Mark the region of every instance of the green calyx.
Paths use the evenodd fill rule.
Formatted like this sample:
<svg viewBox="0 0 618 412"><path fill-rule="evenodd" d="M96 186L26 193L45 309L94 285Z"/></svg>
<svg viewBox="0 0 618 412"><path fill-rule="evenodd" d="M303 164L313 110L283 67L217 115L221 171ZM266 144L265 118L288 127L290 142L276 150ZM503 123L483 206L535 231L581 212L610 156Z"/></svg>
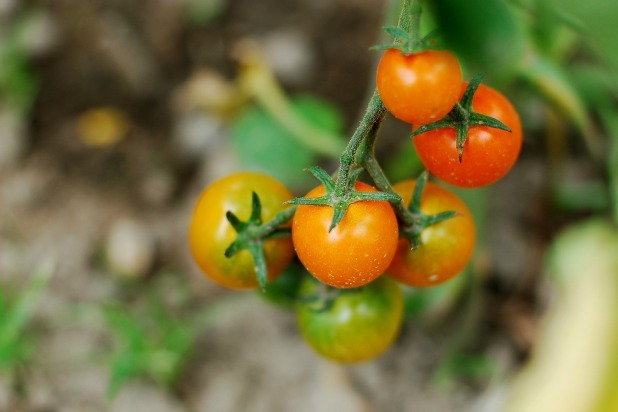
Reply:
<svg viewBox="0 0 618 412"><path fill-rule="evenodd" d="M426 228L459 215L457 211L446 211L430 215L426 215L421 212L420 207L423 190L428 180L429 173L425 170L418 178L415 185L411 201L407 208L409 212L410 219L400 227L400 234L409 240L411 249L415 250L419 247L421 234Z"/></svg>
<svg viewBox="0 0 618 412"><path fill-rule="evenodd" d="M470 82L460 101L453 108L443 119L421 126L412 133L412 138L423 133L434 130L450 127L455 129L457 134L456 147L458 152L459 162L463 160L464 147L470 127L483 126L495 128L511 132L511 129L503 123L495 118L474 112L472 108L472 100L483 78L483 74L477 74Z"/></svg>
<svg viewBox="0 0 618 412"><path fill-rule="evenodd" d="M356 180L363 169L359 168L349 172L347 181L341 182L335 182L332 177L321 168L315 166L308 169L324 186L325 190L325 195L315 198L306 198L302 197L292 199L286 203L297 205L304 205L327 206L333 207L334 211L333 219L329 228L329 232L333 230L342 220L350 204L362 201L387 201L393 203L400 202L401 198L395 194L380 192L363 192L357 191L354 187Z"/></svg>
<svg viewBox="0 0 618 412"><path fill-rule="evenodd" d="M284 223L290 219L293 215L295 208L291 208L283 211L278 214L270 221L264 224L262 221L262 209L261 202L258 195L252 191L252 202L251 215L247 221L241 221L235 214L230 211L226 211L226 217L228 221L237 233L237 237L227 248L224 253L227 258L230 258L242 250L247 250L252 255L257 278L259 284L262 290L265 290L268 281L266 260L264 252L264 244L265 240L273 238L289 237L291 232L289 228L285 228L279 227Z"/></svg>
<svg viewBox="0 0 618 412"><path fill-rule="evenodd" d="M362 287L346 289L337 288L325 284L314 279L316 285L316 289L313 293L295 296L296 303L304 306L315 312L323 312L329 310L340 296L354 294L361 292L364 288Z"/></svg>
<svg viewBox="0 0 618 412"><path fill-rule="evenodd" d="M408 55L428 50L441 50L445 47L441 44L439 32L435 30L429 33L425 36L419 39L415 32L408 32L402 28L393 26L387 26L383 28L387 34L393 38L393 42L390 44L386 44L373 46L368 50L380 50L395 49L400 50L403 54Z"/></svg>

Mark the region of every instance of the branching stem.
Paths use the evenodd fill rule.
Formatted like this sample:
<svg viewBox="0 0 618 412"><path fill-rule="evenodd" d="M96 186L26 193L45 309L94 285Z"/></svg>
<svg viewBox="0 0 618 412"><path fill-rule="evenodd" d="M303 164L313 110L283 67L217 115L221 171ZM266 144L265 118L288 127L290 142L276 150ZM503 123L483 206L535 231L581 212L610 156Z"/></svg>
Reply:
<svg viewBox="0 0 618 412"><path fill-rule="evenodd" d="M258 227L252 228L251 233L251 237L256 238L265 238L271 235L279 230L281 226L285 224L291 220L296 210L297 206L292 206L278 213L269 221Z"/></svg>

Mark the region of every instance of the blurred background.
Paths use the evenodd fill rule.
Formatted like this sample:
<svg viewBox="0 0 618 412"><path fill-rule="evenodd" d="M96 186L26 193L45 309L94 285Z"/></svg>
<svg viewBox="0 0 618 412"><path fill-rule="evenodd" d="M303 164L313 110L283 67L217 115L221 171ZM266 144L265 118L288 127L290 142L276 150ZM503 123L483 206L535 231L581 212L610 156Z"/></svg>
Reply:
<svg viewBox="0 0 618 412"><path fill-rule="evenodd" d="M423 33L440 27L445 41L462 60L466 80L482 70L487 83L507 94L520 113L526 136L518 165L501 182L484 189L456 190L474 213L479 237L473 263L455 280L432 290L406 290L406 321L396 345L378 360L345 367L320 358L301 340L292 311L253 292L228 292L202 276L190 257L185 234L194 203L206 184L235 170L261 170L280 178L299 197L316 184L302 169L317 164L335 171L338 157L374 90L374 69L380 54L367 48L388 41L380 28L397 20L399 1L331 0L0 0L0 411L297 412L416 411L615 412L618 406L618 251L615 223L618 218L618 37L613 26L618 6L606 1L544 0L435 0L423 12ZM408 139L409 127L389 116L381 131L376 150L387 174L395 181L417 176L422 168ZM311 144L317 132L329 145Z"/></svg>

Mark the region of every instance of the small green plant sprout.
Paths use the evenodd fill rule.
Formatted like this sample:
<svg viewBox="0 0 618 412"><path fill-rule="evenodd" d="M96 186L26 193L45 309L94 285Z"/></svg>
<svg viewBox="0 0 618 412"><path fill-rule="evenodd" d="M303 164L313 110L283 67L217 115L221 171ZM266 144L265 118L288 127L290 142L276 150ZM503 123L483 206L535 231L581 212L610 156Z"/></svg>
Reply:
<svg viewBox="0 0 618 412"><path fill-rule="evenodd" d="M0 287L0 374L6 374L12 380L16 379L15 375L19 368L30 362L36 345L35 337L28 328L45 287L53 272L53 268L48 265L39 268L27 285L22 289L15 288L11 285Z"/></svg>

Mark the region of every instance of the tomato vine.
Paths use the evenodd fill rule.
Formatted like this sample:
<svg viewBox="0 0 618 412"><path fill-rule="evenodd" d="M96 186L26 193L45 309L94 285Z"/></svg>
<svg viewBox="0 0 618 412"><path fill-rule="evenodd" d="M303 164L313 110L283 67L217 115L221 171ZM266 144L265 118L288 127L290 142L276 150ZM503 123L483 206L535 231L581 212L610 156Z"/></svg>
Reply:
<svg viewBox="0 0 618 412"><path fill-rule="evenodd" d="M510 120L518 115L504 118L501 112L477 108L477 98L500 100L482 85L480 76L474 77L469 85L463 82L460 64L450 51L442 51L435 32L421 39L420 21L421 9L420 0L403 0L397 27L385 27L386 31L393 36L393 44L376 49L387 49L383 56L399 58L390 64L407 66L419 60L421 69L429 73L410 73L418 82L409 84L398 78L397 67L379 67L377 86L357 127L339 158L339 168L332 176L320 167L314 166L307 169L321 184L305 196L283 199L279 209L264 213L262 203L272 201L272 194L259 183L263 178L247 176L247 181L242 184L247 197L240 208L244 214L244 218L229 210L210 221L212 227L203 227L207 219L199 215L209 213L208 206L220 211L219 199L200 200L191 227L192 252L204 270L218 272L214 279L225 286L225 276L242 283L229 282L231 287L244 288L260 286L263 290L290 260L283 243L279 253L267 248L268 242L285 241L293 243L296 255L311 275L324 285L330 285L328 302L333 306L317 308L308 303L307 296L297 296L299 317L305 335L318 352L342 361L355 361L375 356L391 344L398 329L401 308L398 287L385 280L376 280L390 270L396 280L414 286L431 286L450 279L463 269L471 257L475 241L474 224L467 208L456 196L428 181L429 173L422 173L411 191L409 183L392 185L375 155L376 140L383 121L389 113L414 125L413 141L426 140L432 134L456 130L453 144L460 161L450 165L449 174L465 176L461 179L438 174L437 178L466 187L472 187L468 173L483 175L483 170L468 172L469 159L478 158L473 142L478 127L489 133L502 133L496 140L498 145L508 142L516 149L503 170L481 184L491 183L506 173L517 157L521 143L521 127ZM389 310L393 315L387 341L380 341L375 352L346 356L340 347L333 353L321 346L323 342L311 332L313 319L318 319L324 334L352 353L357 349L348 347L359 343L349 334L350 326L313 312L328 311L351 299L348 290L359 290L353 300L362 296L377 296L387 288L389 298L399 301ZM206 247L213 243L202 241L224 225L236 235L223 250L223 256L214 256ZM241 266L220 260L234 258L248 251L254 265L249 272L245 261ZM365 170L376 187L357 180ZM440 152L423 159L430 172L435 173L431 162ZM492 158L495 154L489 153L474 165ZM266 185L271 188L281 185L275 181ZM300 289L315 290L313 283ZM364 291L373 289L377 284L376 295ZM252 276L257 282L248 281Z"/></svg>

